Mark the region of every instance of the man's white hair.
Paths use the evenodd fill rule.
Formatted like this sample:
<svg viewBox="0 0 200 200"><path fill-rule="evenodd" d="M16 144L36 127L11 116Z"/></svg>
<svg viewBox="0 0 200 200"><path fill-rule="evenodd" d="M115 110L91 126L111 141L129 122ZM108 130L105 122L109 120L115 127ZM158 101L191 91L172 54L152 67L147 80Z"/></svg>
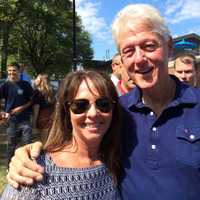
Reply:
<svg viewBox="0 0 200 200"><path fill-rule="evenodd" d="M170 36L170 32L163 17L162 17L157 9L152 6L148 4L130 4L121 10L117 15L112 25L112 29L113 37L115 41L118 48L119 48L119 44L120 34L124 32L124 31L131 30L135 31L138 25L139 25L143 24L147 26L154 32L156 32L160 34L164 39L168 40Z"/></svg>

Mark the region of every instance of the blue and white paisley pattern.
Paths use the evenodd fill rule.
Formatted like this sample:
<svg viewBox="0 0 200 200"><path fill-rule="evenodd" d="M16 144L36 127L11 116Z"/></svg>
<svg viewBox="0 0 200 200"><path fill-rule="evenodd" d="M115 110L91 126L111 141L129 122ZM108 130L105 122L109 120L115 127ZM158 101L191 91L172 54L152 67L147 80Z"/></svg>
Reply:
<svg viewBox="0 0 200 200"><path fill-rule="evenodd" d="M88 168L65 168L56 166L51 159L47 154L42 154L38 160L38 161L45 169L45 173L44 178L42 182L38 183L31 187L22 187L21 190L17 190L8 185L5 190L2 196L2 200L29 200L33 199L42 200L100 200L116 200L120 199L118 193L117 188L114 184L111 176L108 170L104 164L99 166Z"/></svg>

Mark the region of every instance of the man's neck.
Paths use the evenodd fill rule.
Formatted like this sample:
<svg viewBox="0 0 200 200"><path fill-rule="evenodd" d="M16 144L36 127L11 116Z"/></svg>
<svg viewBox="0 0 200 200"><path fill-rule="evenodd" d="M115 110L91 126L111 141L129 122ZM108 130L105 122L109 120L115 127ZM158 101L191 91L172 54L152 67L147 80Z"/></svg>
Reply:
<svg viewBox="0 0 200 200"><path fill-rule="evenodd" d="M15 83L19 81L21 79L12 80L8 79L10 82Z"/></svg>
<svg viewBox="0 0 200 200"><path fill-rule="evenodd" d="M172 100L174 98L176 90L176 84L174 80L170 78L165 82L162 83L166 83L162 85L164 86L160 86L154 90L150 92L151 91L143 92L143 94L142 99L144 103L154 111L158 117L160 116L162 112Z"/></svg>

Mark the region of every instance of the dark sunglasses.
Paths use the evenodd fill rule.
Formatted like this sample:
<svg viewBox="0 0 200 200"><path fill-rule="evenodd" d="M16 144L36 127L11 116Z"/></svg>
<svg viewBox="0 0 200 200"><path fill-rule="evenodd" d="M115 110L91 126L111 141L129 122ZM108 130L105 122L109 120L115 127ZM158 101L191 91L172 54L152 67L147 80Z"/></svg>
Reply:
<svg viewBox="0 0 200 200"><path fill-rule="evenodd" d="M81 114L85 112L90 108L91 104L89 100L87 99L76 99L71 102L67 102L67 103L70 107L71 111L75 114ZM112 110L115 103L116 102L111 100L111 99L104 97L106 98L99 98L95 101L95 105L98 110L103 113L108 113Z"/></svg>

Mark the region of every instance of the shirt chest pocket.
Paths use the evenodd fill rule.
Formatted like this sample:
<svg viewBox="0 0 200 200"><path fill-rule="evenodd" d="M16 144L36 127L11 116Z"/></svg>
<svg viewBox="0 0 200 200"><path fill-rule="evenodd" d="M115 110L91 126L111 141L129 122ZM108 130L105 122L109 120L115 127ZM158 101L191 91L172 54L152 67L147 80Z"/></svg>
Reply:
<svg viewBox="0 0 200 200"><path fill-rule="evenodd" d="M176 132L176 157L177 161L190 166L196 167L200 167L200 127L177 127Z"/></svg>

